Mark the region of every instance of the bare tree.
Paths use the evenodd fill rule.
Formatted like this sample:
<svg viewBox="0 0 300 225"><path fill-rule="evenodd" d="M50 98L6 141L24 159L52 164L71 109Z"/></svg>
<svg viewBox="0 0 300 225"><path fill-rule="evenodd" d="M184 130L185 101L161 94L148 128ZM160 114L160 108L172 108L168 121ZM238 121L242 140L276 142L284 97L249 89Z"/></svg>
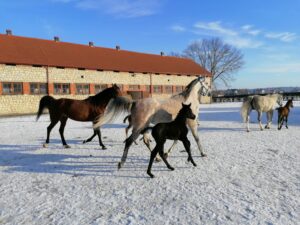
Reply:
<svg viewBox="0 0 300 225"><path fill-rule="evenodd" d="M221 81L228 88L233 80L233 74L239 70L244 65L243 56L240 50L228 44L224 43L221 39L217 38L213 38L211 39L204 39L201 41L197 41L189 45L184 51L185 56L192 59L206 69L212 74L212 81L215 87L215 83Z"/></svg>

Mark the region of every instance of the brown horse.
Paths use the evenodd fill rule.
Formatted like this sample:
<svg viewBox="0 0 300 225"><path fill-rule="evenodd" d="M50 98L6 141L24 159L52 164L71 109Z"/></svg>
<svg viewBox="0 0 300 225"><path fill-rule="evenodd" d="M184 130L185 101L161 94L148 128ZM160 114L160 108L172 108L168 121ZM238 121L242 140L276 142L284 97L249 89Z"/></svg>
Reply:
<svg viewBox="0 0 300 225"><path fill-rule="evenodd" d="M121 90L115 83L112 87L108 88L97 94L89 97L83 100L76 100L65 98L56 99L50 96L44 96L40 101L39 105L39 109L37 113L37 121L43 112L44 108L48 108L50 116L51 123L47 128L47 138L45 144L42 146L46 147L49 143L50 132L56 124L60 121L61 123L59 130L60 135L62 143L65 148L71 147L66 143L64 136L64 129L68 118L78 121L83 121L81 122L90 121L94 123L103 113L106 107L110 100L121 95ZM101 145L102 149L106 149L102 142L100 129L96 128L92 137L88 139L83 142L84 143L91 141L97 134L99 138L99 144Z"/></svg>
<svg viewBox="0 0 300 225"><path fill-rule="evenodd" d="M287 130L288 128L288 119L290 108L294 107L293 106L293 102L292 100L294 99L289 99L291 100L288 100L286 104L285 105L285 106L277 108L276 109L278 112L278 130L280 130L281 129L284 122L285 120Z"/></svg>

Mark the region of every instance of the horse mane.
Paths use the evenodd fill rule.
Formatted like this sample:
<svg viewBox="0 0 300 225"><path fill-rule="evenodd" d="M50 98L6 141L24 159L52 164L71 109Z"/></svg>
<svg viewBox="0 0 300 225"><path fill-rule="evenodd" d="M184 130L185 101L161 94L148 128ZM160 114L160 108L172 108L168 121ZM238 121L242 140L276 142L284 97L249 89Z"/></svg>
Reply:
<svg viewBox="0 0 300 225"><path fill-rule="evenodd" d="M84 100L90 101L93 104L99 104L99 102L108 102L112 97L116 97L118 92L116 91L114 87L111 87L107 88L93 96L90 96Z"/></svg>
<svg viewBox="0 0 300 225"><path fill-rule="evenodd" d="M189 95L194 86L198 83L198 79L195 79L189 83L182 92L176 95L175 95L171 97L182 96L185 100Z"/></svg>

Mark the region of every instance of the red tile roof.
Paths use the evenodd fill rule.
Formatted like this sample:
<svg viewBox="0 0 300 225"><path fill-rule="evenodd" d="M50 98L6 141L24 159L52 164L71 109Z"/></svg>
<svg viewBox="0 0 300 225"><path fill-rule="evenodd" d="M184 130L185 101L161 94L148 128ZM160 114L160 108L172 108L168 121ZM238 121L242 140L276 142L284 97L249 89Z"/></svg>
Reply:
<svg viewBox="0 0 300 225"><path fill-rule="evenodd" d="M194 75L199 75L212 76L209 72L191 60L182 58L149 54L99 47L91 47L87 45L76 44L64 42L23 37L12 35L6 35L0 34L0 63L28 65L38 65L58 67L74 68L97 69L113 71L158 73L167 74Z"/></svg>

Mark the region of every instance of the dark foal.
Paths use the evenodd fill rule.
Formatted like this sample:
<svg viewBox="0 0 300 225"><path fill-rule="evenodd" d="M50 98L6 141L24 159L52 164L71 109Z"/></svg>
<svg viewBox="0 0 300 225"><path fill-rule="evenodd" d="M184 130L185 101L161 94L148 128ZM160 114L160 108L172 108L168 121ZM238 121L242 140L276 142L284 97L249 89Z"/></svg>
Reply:
<svg viewBox="0 0 300 225"><path fill-rule="evenodd" d="M188 160L195 166L197 166L192 157L190 149L190 142L187 137L188 131L186 124L186 119L195 119L196 117L190 108L191 104L187 105L182 103L182 107L175 119L175 120L169 123L159 123L152 128L152 135L156 142L156 147L152 150L150 159L147 172L150 177L152 178L155 176L151 173L151 169L154 159L158 153L163 160L166 165L170 170L175 170L168 162L164 154L164 145L167 139L170 140L178 140L182 141L185 148L188 154Z"/></svg>
<svg viewBox="0 0 300 225"><path fill-rule="evenodd" d="M293 102L291 98L290 100L288 100L286 104L285 105L285 106L277 108L276 109L278 112L278 129L279 131L282 127L285 120L287 130L288 128L288 118L290 110L290 108L294 107L293 106Z"/></svg>
<svg viewBox="0 0 300 225"><path fill-rule="evenodd" d="M49 143L50 133L54 126L60 121L61 125L60 126L59 131L61 138L62 143L65 148L71 147L66 143L64 136L64 129L68 118L78 121L86 122L87 121L94 122L98 118L102 116L107 105L112 98L115 98L121 95L121 90L115 83L112 87L108 88L97 94L89 97L83 100L79 100L64 98L56 99L51 96L45 96L40 100L39 107L37 115L37 121L43 112L44 108L48 108L51 122L47 129L47 136L45 144L42 146L46 147ZM92 140L92 138L98 135L100 144L103 149L107 149L102 142L100 128L96 128L92 137L83 142L84 143Z"/></svg>

